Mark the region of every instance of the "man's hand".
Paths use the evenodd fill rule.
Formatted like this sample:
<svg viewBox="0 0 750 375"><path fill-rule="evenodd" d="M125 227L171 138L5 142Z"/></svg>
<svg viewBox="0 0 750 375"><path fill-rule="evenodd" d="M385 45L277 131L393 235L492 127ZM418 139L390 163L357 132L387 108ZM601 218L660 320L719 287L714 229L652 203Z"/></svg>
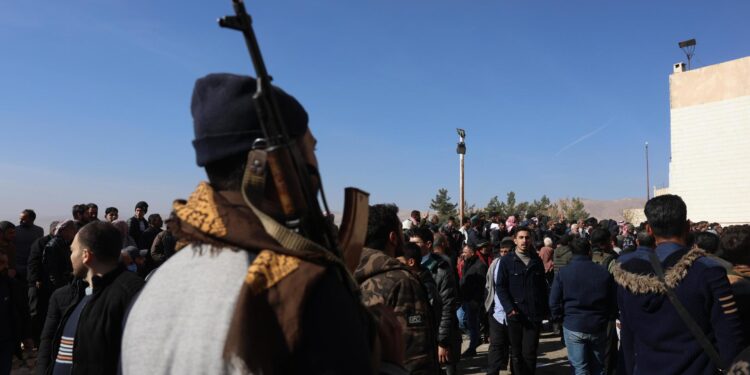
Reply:
<svg viewBox="0 0 750 375"><path fill-rule="evenodd" d="M450 351L448 348L438 345L438 355L439 363L441 364L445 364L449 363L449 359Z"/></svg>
<svg viewBox="0 0 750 375"><path fill-rule="evenodd" d="M513 310L509 313L507 315L508 318L514 316L518 314L518 313L515 309Z"/></svg>
<svg viewBox="0 0 750 375"><path fill-rule="evenodd" d="M39 281L36 281L35 284L36 289L41 289L42 285L43 284Z"/></svg>

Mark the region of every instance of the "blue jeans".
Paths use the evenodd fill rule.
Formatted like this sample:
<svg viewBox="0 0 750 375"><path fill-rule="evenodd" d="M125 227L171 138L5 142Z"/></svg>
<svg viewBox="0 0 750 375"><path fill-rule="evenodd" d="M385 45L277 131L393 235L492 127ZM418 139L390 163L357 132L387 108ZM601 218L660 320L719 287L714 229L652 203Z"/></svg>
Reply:
<svg viewBox="0 0 750 375"><path fill-rule="evenodd" d="M465 331L467 330L466 319L466 315L462 305L456 311L459 327L461 331Z"/></svg>
<svg viewBox="0 0 750 375"><path fill-rule="evenodd" d="M469 346L469 350L475 350L481 343L479 327L479 307L474 303L469 302L465 302L463 305L463 310L465 315L466 323L469 333L470 341Z"/></svg>
<svg viewBox="0 0 750 375"><path fill-rule="evenodd" d="M573 368L576 375L604 375L604 355L607 344L607 337L606 330L593 334L571 331L563 326L563 333L568 353L568 358Z"/></svg>

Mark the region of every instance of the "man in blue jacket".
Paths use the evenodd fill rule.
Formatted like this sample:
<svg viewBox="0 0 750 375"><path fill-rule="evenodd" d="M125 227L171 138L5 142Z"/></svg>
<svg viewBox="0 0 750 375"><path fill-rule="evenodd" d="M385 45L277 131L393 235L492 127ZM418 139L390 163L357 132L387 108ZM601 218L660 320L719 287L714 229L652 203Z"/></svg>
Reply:
<svg viewBox="0 0 750 375"><path fill-rule="evenodd" d="M618 373L631 374L717 374L717 368L670 302L651 264L648 251L637 251L619 260L612 271L618 287L618 301L621 325L621 359ZM647 201L644 211L648 221L647 232L654 237L656 246L654 252L664 270L667 287L671 289L719 354L723 366L729 364L742 348L741 324L736 305L724 268L707 256L703 250L697 248L689 249L686 244L690 226L684 201L677 195L662 195Z"/></svg>
<svg viewBox="0 0 750 375"><path fill-rule="evenodd" d="M501 259L496 283L498 297L507 315L508 327L511 345L511 362L514 375L534 374L536 368L537 352L542 320L548 316L549 310L547 297L548 292L543 263L532 247L533 239L531 231L525 227L518 227L514 235L515 249Z"/></svg>
<svg viewBox="0 0 750 375"><path fill-rule="evenodd" d="M607 329L609 321L614 319L617 313L616 288L612 275L603 267L593 262L591 258L591 245L584 239L575 239L571 244L573 256L569 265L561 269L555 275L550 294L549 303L553 320L563 322L563 334L568 353L568 358L576 374L604 374L605 351L608 341Z"/></svg>

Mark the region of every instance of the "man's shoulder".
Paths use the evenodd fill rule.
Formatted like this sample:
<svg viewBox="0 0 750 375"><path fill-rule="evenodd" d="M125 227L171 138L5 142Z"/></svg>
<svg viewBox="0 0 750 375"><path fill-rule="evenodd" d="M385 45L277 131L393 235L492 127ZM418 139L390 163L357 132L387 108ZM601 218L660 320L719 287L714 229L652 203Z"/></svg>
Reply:
<svg viewBox="0 0 750 375"><path fill-rule="evenodd" d="M124 271L113 280L113 284L118 285L128 291L136 292L142 288L145 283L143 279L133 272Z"/></svg>

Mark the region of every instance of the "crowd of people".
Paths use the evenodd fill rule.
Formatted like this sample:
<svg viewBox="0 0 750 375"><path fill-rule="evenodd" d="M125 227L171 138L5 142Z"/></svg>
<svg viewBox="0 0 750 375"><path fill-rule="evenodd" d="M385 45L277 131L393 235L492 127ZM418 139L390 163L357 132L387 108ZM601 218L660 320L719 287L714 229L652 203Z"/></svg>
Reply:
<svg viewBox="0 0 750 375"><path fill-rule="evenodd" d="M647 201L644 211L648 222L639 225L592 218L575 222L531 212L504 217L488 212L460 220L422 217L416 210L403 223L394 204L369 205L367 231L357 267L350 270L339 255L289 228L282 201L265 171L265 153L254 139L264 136L252 100L257 85L254 78L216 73L197 80L192 102L197 163L208 175L187 200L176 200L165 227L160 215L149 215L147 202L137 202L131 219L120 221L118 208L108 207L101 221L97 204L74 205L71 218L51 224L48 234L34 224L36 212L23 210L18 225L0 221L0 375L10 373L12 358L36 351L36 374L227 374L250 373L277 374L457 374L460 360L475 357L482 342L489 342L487 373L535 374L541 334L544 329L560 335L575 374L714 374L729 367L749 339L750 227L688 222L686 205L678 195L663 195ZM307 112L292 96L273 87L294 148L308 166L316 192L320 188L314 138L307 124ZM468 338L468 349L461 351L463 336Z"/></svg>

